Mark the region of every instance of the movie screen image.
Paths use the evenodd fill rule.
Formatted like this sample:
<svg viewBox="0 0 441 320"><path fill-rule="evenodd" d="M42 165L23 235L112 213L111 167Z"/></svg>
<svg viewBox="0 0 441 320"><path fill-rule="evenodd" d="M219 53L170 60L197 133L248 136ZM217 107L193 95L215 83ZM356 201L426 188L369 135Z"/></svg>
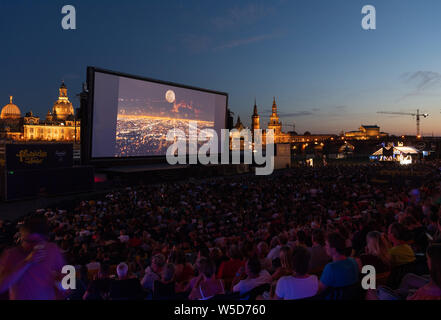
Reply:
<svg viewBox="0 0 441 320"><path fill-rule="evenodd" d="M111 74L97 71L94 75L92 150L92 158L120 158L165 156L168 148L174 141L167 141L167 133L174 129L183 130L188 141L190 128L199 132L204 129L214 129L220 136L220 130L225 127L225 118L227 99L226 94L194 89ZM198 148L206 142L198 142Z"/></svg>

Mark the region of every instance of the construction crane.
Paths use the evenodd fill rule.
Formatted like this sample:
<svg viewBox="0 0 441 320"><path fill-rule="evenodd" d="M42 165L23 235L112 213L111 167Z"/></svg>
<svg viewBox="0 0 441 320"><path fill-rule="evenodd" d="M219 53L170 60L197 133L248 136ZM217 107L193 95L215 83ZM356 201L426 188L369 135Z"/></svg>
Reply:
<svg viewBox="0 0 441 320"><path fill-rule="evenodd" d="M416 113L392 112L385 112L381 111L376 113L380 114L399 115L409 115L415 117L416 117L417 136L417 138L419 138L421 137L420 132L420 122L421 117L427 118L430 115L427 113L420 113L420 111L418 108Z"/></svg>

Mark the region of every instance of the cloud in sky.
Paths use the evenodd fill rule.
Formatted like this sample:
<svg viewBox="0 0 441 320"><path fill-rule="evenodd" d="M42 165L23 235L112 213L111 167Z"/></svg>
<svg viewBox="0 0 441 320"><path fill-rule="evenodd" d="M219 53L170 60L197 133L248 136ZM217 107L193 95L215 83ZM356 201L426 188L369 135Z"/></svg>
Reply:
<svg viewBox="0 0 441 320"><path fill-rule="evenodd" d="M298 111L286 112L278 110L278 114L281 119L285 117L286 118L294 117L315 116L339 116L349 114L347 105L338 105L336 106L325 106L324 109L317 107L311 107L313 108L305 107L301 109L303 110ZM261 117L269 117L273 111L271 109L264 109L261 113ZM330 112L323 112L327 110Z"/></svg>
<svg viewBox="0 0 441 320"><path fill-rule="evenodd" d="M274 9L261 3L250 3L243 6L236 6L229 9L226 15L216 17L212 19L212 24L218 29L222 30L238 26L244 24L252 24L258 21L264 17L269 15L273 13Z"/></svg>
<svg viewBox="0 0 441 320"><path fill-rule="evenodd" d="M437 72L431 71L418 71L414 72L409 72L402 74L402 78L405 82L415 84L418 91L422 91L429 88L433 87L435 85L440 84L441 80L441 74Z"/></svg>
<svg viewBox="0 0 441 320"><path fill-rule="evenodd" d="M414 96L422 94L427 94L427 90L438 87L440 87L441 81L441 73L433 71L426 71L420 70L413 72L407 72L401 75L401 80L405 83L415 86L414 87L411 92L406 94L397 101L399 101L406 98L410 96Z"/></svg>
<svg viewBox="0 0 441 320"><path fill-rule="evenodd" d="M287 112L279 111L277 112L280 118L298 117L314 115L315 113L312 111L304 110L299 111ZM266 109L261 112L260 116L265 117L263 118L268 117L271 115L272 111L271 109Z"/></svg>
<svg viewBox="0 0 441 320"><path fill-rule="evenodd" d="M270 34L265 34L257 35L246 38L238 39L230 41L218 46L213 48L213 51L218 51L226 49L230 49L242 46L267 40L276 38L280 36L282 34L278 33L274 33Z"/></svg>
<svg viewBox="0 0 441 320"><path fill-rule="evenodd" d="M181 38L181 42L183 46L188 52L192 54L196 54L204 52L208 50L211 45L211 41L212 42L210 37L201 35L189 34L190 35L185 35Z"/></svg>
<svg viewBox="0 0 441 320"><path fill-rule="evenodd" d="M244 27L259 24L266 17L275 14L277 6L284 3L280 0L269 5L263 2L254 2L239 6L239 4L229 8L224 14L211 19L211 28L206 29L203 34L188 34L181 37L181 43L188 53L193 54L198 54L210 51L214 52L244 46L279 37L283 34L279 32L256 33L241 37L237 36L237 30L245 31ZM233 29L236 32L232 33Z"/></svg>

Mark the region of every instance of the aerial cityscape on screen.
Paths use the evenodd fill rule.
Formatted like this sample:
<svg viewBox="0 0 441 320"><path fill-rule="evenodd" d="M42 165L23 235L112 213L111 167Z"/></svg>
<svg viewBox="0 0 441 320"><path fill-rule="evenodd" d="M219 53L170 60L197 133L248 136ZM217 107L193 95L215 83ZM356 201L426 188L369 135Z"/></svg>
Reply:
<svg viewBox="0 0 441 320"><path fill-rule="evenodd" d="M177 129L182 130L188 138L191 122L196 121L198 135L201 130L209 128L214 129L215 117L214 111L215 105L213 94L136 80L120 78L120 97L118 103L118 107L115 152L115 157L133 157L165 155L169 146L174 142L167 140L167 134L170 130ZM198 147L204 143L199 141Z"/></svg>

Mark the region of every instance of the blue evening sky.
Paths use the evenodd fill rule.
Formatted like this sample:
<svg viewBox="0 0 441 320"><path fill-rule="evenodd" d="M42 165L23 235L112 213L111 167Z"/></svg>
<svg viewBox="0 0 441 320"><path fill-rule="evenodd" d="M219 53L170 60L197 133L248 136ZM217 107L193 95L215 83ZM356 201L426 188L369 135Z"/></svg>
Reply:
<svg viewBox="0 0 441 320"><path fill-rule="evenodd" d="M0 0L0 106L9 102L8 95L14 95L16 104L25 112L31 110L43 117L57 98L59 83L64 79L75 107L80 106L75 94L80 92L88 65L211 89L228 92L230 108L249 126L255 97L265 128L273 96L277 98L282 123L295 124L297 132L332 133L357 129L362 124L379 124L383 131L398 134L415 134L415 120L409 116L387 116L376 114L379 110L412 112L418 108L432 115L422 121L423 135L441 135L441 18L441 0L276 0L272 1L188 0L137 0L117 1L80 0L48 1ZM366 31L361 28L361 8L367 4L375 5L377 12L377 30ZM74 5L77 12L77 30L62 30L61 25L61 7L68 4ZM283 130L292 130L288 125Z"/></svg>

